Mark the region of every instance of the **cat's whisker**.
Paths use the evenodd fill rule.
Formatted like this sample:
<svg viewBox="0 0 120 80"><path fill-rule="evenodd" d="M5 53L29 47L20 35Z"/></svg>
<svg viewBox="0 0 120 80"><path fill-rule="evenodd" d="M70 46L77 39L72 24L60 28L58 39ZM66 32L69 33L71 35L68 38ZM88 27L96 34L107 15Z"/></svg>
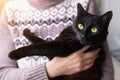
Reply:
<svg viewBox="0 0 120 80"><path fill-rule="evenodd" d="M75 37L74 37L70 36L72 37L67 38L69 37L65 38L64 36L63 40L71 41L75 40Z"/></svg>

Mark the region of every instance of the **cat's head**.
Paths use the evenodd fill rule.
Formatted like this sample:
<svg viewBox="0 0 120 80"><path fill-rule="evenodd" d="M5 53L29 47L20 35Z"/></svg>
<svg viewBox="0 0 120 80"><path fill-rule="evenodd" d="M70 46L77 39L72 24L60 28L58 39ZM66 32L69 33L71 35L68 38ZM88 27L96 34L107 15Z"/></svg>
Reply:
<svg viewBox="0 0 120 80"><path fill-rule="evenodd" d="M112 17L112 11L109 11L104 14L100 16L94 15L89 13L85 11L81 4L78 3L77 9L78 11L76 19L74 25L74 27L73 27L76 34L77 39L83 44L87 44L92 46L93 45L99 45L106 41L106 40L108 33L108 29L109 23Z"/></svg>

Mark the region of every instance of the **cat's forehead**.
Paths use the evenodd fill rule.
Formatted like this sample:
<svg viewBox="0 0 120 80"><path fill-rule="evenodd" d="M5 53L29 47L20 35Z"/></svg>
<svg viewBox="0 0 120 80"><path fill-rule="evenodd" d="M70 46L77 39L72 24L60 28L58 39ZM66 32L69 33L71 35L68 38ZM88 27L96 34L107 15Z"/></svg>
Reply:
<svg viewBox="0 0 120 80"><path fill-rule="evenodd" d="M89 14L90 15L85 16L81 18L79 18L79 15L77 19L78 23L86 24L90 24L91 23L92 24L98 22L99 18L98 16Z"/></svg>
<svg viewBox="0 0 120 80"><path fill-rule="evenodd" d="M90 15L92 16L88 16L84 19L87 19L84 21L88 22L92 22L93 23L98 21L99 19L99 17L97 16Z"/></svg>
<svg viewBox="0 0 120 80"><path fill-rule="evenodd" d="M92 17L85 18L84 21L84 25L87 26L98 26L102 23L101 22L98 16L90 16Z"/></svg>

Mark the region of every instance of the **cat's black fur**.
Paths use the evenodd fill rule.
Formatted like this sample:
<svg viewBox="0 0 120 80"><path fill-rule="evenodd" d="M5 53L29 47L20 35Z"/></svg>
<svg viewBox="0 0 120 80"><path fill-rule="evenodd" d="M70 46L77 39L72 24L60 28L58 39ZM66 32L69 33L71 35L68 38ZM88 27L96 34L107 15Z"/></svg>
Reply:
<svg viewBox="0 0 120 80"><path fill-rule="evenodd" d="M28 41L29 39L32 43L34 43L28 46L22 47L12 51L9 55L10 58L15 60L19 59L23 57L37 55L47 56L50 60L51 59L56 56L58 56L62 57L67 56L81 48L86 45L90 45L91 46L89 50L92 50L98 48L98 47L102 49L101 50L99 53L99 56L95 61L94 65L89 69L85 71L81 72L78 73L73 75L67 76L60 76L50 80L100 80L102 76L102 68L104 63L105 57L105 52L103 48L103 44L106 40L108 33L108 26L110 21L112 17L112 12L110 11L101 16L93 15L89 13L86 12L81 5L82 4L78 4L77 10L78 10L77 16L73 26L68 27L62 31L60 35L53 41L48 42L41 39L36 36L27 29L25 29L23 33L27 37ZM82 29L81 31L78 27L78 24L82 24L84 27L83 31ZM92 28L97 28L97 32L94 33L92 32L91 31Z"/></svg>

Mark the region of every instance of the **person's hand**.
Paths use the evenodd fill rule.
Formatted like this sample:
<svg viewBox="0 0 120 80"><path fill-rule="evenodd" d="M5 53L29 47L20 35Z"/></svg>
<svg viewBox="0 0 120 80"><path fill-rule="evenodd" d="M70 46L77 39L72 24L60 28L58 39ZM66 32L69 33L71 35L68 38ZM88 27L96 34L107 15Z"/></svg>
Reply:
<svg viewBox="0 0 120 80"><path fill-rule="evenodd" d="M94 61L98 55L97 53L98 53L100 49L95 50L88 52L84 53L84 51L86 51L89 47L90 46L86 46L81 49L66 57L56 57L52 59L52 60L47 63L46 64L46 69L49 77L52 78L62 75L69 75L74 74L78 72L84 71L88 69L93 65Z"/></svg>

